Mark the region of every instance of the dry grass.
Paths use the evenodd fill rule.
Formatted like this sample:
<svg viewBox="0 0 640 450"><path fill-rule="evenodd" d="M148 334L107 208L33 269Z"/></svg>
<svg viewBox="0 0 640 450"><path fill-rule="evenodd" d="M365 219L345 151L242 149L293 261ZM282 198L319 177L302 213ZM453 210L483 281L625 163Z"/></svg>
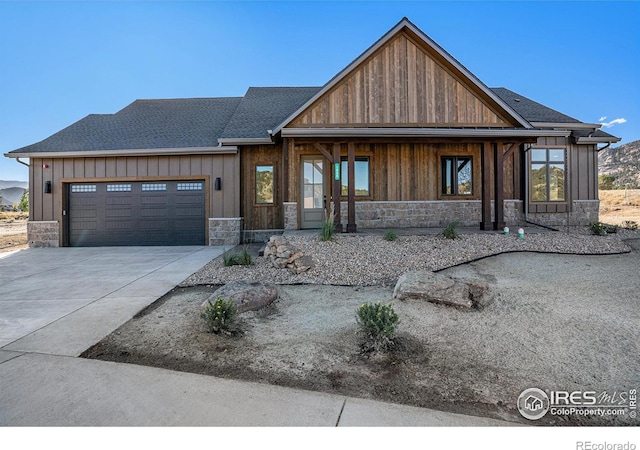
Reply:
<svg viewBox="0 0 640 450"><path fill-rule="evenodd" d="M627 221L632 221L640 224L640 190L599 190L600 206L600 221L606 223L617 225L621 225Z"/></svg>
<svg viewBox="0 0 640 450"><path fill-rule="evenodd" d="M22 249L27 247L27 232L26 232L28 216L28 212L8 212L0 212L0 252Z"/></svg>
<svg viewBox="0 0 640 450"><path fill-rule="evenodd" d="M0 214L0 223L10 223L26 221L28 220L28 212L16 212L2 211Z"/></svg>

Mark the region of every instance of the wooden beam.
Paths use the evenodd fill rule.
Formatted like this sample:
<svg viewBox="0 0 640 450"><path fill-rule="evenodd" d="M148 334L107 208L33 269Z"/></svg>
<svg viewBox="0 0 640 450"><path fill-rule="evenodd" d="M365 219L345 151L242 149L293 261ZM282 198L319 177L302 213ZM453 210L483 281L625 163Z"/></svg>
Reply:
<svg viewBox="0 0 640 450"><path fill-rule="evenodd" d="M493 229L493 224L491 220L491 192L490 188L491 178L490 176L491 172L491 160L493 143L489 142L482 142L481 159L481 179L482 187L481 198L482 202L481 209L481 215L480 230L489 230Z"/></svg>
<svg viewBox="0 0 640 450"><path fill-rule="evenodd" d="M289 202L289 158L290 138L284 138L283 143L283 154L282 177L282 187L283 195L282 193L283 202Z"/></svg>
<svg viewBox="0 0 640 450"><path fill-rule="evenodd" d="M504 217L504 160L503 143L496 143L494 150L494 199L495 203L494 208L494 230L498 230L504 228L505 224Z"/></svg>
<svg viewBox="0 0 640 450"><path fill-rule="evenodd" d="M334 161L334 157L321 145L316 142L313 142L313 146L327 159L329 163L333 163Z"/></svg>
<svg viewBox="0 0 640 450"><path fill-rule="evenodd" d="M352 142L348 142L348 157L347 155L348 162L348 216L347 233L355 233L357 229L355 217L355 144Z"/></svg>
<svg viewBox="0 0 640 450"><path fill-rule="evenodd" d="M335 172L335 168L333 166L335 163L340 164L341 150L341 145L338 143L333 143L333 156L331 160L332 163L330 168L330 172L333 182L333 186L332 193L334 209L334 218L335 232L342 233L341 214L341 182L339 178L334 176Z"/></svg>

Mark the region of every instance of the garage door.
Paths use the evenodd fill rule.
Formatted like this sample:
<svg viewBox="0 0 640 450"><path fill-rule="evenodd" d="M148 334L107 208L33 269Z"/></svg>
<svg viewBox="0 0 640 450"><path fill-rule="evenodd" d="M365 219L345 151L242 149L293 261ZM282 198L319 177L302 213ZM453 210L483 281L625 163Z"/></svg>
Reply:
<svg viewBox="0 0 640 450"><path fill-rule="evenodd" d="M74 246L181 245L205 245L205 201L204 180L191 181L127 182L97 183L74 183L69 185L68 219L69 245Z"/></svg>

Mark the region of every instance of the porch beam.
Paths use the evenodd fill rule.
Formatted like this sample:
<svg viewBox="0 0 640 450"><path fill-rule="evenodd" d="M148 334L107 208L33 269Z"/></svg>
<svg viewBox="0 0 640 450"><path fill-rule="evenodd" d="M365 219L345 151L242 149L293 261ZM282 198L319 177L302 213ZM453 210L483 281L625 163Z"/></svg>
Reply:
<svg viewBox="0 0 640 450"><path fill-rule="evenodd" d="M504 156L503 143L499 142L494 146L494 199L495 203L494 208L494 216L493 229L498 230L504 228L505 224L504 217Z"/></svg>
<svg viewBox="0 0 640 450"><path fill-rule="evenodd" d="M481 215L480 230L489 230L493 229L493 224L491 218L491 191L490 187L491 183L491 169L492 151L493 143L489 142L482 142L481 159L481 180L482 184L481 197Z"/></svg>
<svg viewBox="0 0 640 450"><path fill-rule="evenodd" d="M333 163L334 161L334 157L321 145L314 141L313 145L316 150L317 150L327 159L329 163Z"/></svg>
<svg viewBox="0 0 640 450"><path fill-rule="evenodd" d="M341 183L339 177L335 177L335 171L334 164L340 164L341 147L340 143L333 143L333 157L329 159L332 162L330 171L333 182L333 186L332 193L334 209L334 218L335 232L342 233L341 214Z"/></svg>
<svg viewBox="0 0 640 450"><path fill-rule="evenodd" d="M352 142L348 142L348 152L347 156L348 162L348 216L347 233L356 233L357 229L355 217L355 144Z"/></svg>

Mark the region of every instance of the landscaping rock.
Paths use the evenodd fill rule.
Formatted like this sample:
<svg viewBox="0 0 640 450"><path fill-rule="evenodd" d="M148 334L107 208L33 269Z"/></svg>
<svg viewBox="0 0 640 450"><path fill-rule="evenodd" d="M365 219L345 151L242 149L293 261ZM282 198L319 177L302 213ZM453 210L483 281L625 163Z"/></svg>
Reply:
<svg viewBox="0 0 640 450"><path fill-rule="evenodd" d="M280 269L287 269L294 274L299 274L305 272L313 267L313 261L310 256L305 256L300 250L292 246L287 239L281 236L272 236L267 244L264 253L264 257L269 259L273 267Z"/></svg>
<svg viewBox="0 0 640 450"><path fill-rule="evenodd" d="M205 301L202 305L203 308L208 307L210 300L212 303L219 297L233 300L239 314L248 311L256 311L269 305L278 298L278 291L276 286L257 282L239 281L233 281L220 288Z"/></svg>
<svg viewBox="0 0 640 450"><path fill-rule="evenodd" d="M435 303L467 308L470 308L480 301L488 289L488 285L477 281L455 279L429 271L411 271L402 275L399 279L394 289L393 298L398 300L413 299L424 300Z"/></svg>

